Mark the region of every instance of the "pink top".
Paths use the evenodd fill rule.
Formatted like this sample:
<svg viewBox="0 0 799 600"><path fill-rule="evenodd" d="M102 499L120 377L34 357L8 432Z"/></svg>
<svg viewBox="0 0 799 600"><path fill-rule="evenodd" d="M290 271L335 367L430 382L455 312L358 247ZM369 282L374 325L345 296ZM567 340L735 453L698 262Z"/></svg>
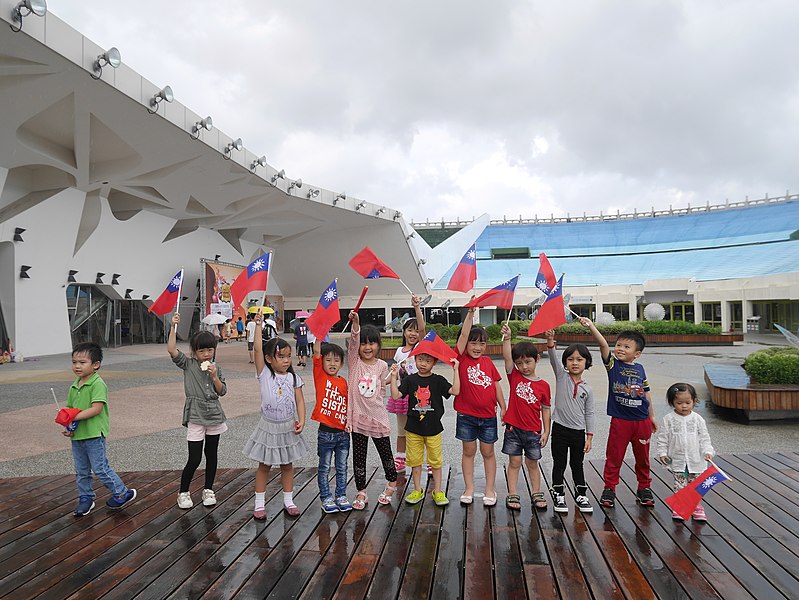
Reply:
<svg viewBox="0 0 799 600"><path fill-rule="evenodd" d="M389 414L385 406L385 400L386 388L385 381L388 374L388 367L385 361L377 359L376 363L369 365L365 364L359 356L360 332L352 331L348 351L348 381L349 399L347 413L347 422L352 426L352 431L366 436L378 438L390 436L391 430L389 419Z"/></svg>

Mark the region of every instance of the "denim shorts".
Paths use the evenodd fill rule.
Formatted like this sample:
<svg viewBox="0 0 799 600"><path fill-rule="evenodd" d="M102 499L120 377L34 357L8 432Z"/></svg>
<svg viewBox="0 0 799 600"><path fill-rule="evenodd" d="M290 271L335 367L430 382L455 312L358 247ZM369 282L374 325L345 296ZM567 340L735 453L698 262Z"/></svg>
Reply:
<svg viewBox="0 0 799 600"><path fill-rule="evenodd" d="M502 453L512 456L521 456L523 453L529 460L540 460L542 456L541 447L541 438L540 434L515 427L506 424L502 449Z"/></svg>
<svg viewBox="0 0 799 600"><path fill-rule="evenodd" d="M472 442L479 439L480 442L492 444L498 440L497 423L496 417L487 418L475 417L458 413L456 421L456 438L464 442Z"/></svg>

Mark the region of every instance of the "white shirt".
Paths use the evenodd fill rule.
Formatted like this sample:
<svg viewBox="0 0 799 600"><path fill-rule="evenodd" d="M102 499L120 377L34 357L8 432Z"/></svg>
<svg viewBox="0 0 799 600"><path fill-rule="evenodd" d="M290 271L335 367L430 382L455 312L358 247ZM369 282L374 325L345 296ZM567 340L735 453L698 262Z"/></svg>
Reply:
<svg viewBox="0 0 799 600"><path fill-rule="evenodd" d="M247 334L247 342L254 342L255 333L256 325L255 321L249 321L246 326Z"/></svg>
<svg viewBox="0 0 799 600"><path fill-rule="evenodd" d="M704 458L705 454L715 455L705 421L700 415L693 411L688 416L681 416L673 411L664 416L657 440L657 457L667 456L672 459L669 469L673 472L683 472L687 465L689 473L699 474L707 468L707 464Z"/></svg>

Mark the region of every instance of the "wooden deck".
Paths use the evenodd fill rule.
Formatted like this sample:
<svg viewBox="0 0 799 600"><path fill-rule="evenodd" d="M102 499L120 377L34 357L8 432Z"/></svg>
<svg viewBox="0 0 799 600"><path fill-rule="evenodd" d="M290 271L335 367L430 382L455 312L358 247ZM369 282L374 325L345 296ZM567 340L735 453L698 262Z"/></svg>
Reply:
<svg viewBox="0 0 799 600"><path fill-rule="evenodd" d="M634 501L635 477L629 465L623 468L616 508L585 515L575 512L573 504L565 517L549 511L532 514L528 493L520 513L508 512L501 500L495 508L458 505L463 480L452 468L448 481L449 508L437 508L428 494L423 504L380 507L375 501L384 481L374 473L368 488L371 501L364 512L323 515L319 508L315 469L298 470L295 477L295 502L304 512L296 519L284 516L278 478L269 482L266 522L251 519L254 470L220 469L216 488L219 503L211 509L198 506L183 512L174 505L180 472L140 472L123 474L125 481L139 490L139 498L126 509L113 513L104 509L104 489L97 501L101 507L82 519L71 516L76 493L72 476L0 480L0 595L5 598L427 598L562 598L566 599L725 598L799 598L799 454L726 455L717 462L734 480L717 486L705 499L709 523L674 523L661 499L670 494L668 473L658 467L653 488L659 500L654 509L639 508ZM601 490L601 460L586 467L595 505ZM198 477L191 489L203 485Z"/></svg>

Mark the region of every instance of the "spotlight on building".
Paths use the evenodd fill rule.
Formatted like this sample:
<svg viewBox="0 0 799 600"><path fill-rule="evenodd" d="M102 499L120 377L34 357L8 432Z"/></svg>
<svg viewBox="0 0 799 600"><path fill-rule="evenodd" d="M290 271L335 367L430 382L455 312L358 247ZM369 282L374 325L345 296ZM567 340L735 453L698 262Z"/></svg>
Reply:
<svg viewBox="0 0 799 600"><path fill-rule="evenodd" d="M375 213L375 216L379 216L381 214L385 212L385 208L381 207L382 208L378 208Z"/></svg>
<svg viewBox="0 0 799 600"><path fill-rule="evenodd" d="M104 277L106 273L98 272L96 276L96 280L95 283L98 284L103 284L102 277Z"/></svg>
<svg viewBox="0 0 799 600"><path fill-rule="evenodd" d="M415 232L411 232L410 234L406 236L406 241L408 241L413 238L415 238Z"/></svg>
<svg viewBox="0 0 799 600"><path fill-rule="evenodd" d="M14 230L13 241L16 242L23 242L24 240L21 234L25 232L27 230L24 228L16 227Z"/></svg>
<svg viewBox="0 0 799 600"><path fill-rule="evenodd" d="M29 276L28 271L33 267L26 265L21 265L20 269L19 278L22 279L30 279L30 274Z"/></svg>
<svg viewBox="0 0 799 600"><path fill-rule="evenodd" d="M281 170L275 173L271 178L271 183L274 184L276 183L277 179L285 179L285 170Z"/></svg>
<svg viewBox="0 0 799 600"><path fill-rule="evenodd" d="M360 212L360 209L364 208L366 206L366 202L365 201L361 201L355 206L355 210L356 212Z"/></svg>
<svg viewBox="0 0 799 600"><path fill-rule="evenodd" d="M241 138L239 138L230 142L224 147L223 152L224 158L229 160L233 149L238 150L236 151L241 151L243 147L243 143Z"/></svg>
<svg viewBox="0 0 799 600"><path fill-rule="evenodd" d="M301 179L298 179L293 181L289 184L287 189L287 193L290 193L293 188L302 188L303 183Z"/></svg>
<svg viewBox="0 0 799 600"><path fill-rule="evenodd" d="M145 294L146 295L142 295L142 300L146 300L150 298L150 296Z"/></svg>
<svg viewBox="0 0 799 600"><path fill-rule="evenodd" d="M112 285L119 285L119 283L118 278L121 277L121 274L115 273L112 276L111 286Z"/></svg>
<svg viewBox="0 0 799 600"><path fill-rule="evenodd" d="M340 200L346 200L347 196L345 192L343 192L336 195L333 201L333 205L335 206Z"/></svg>
<svg viewBox="0 0 799 600"><path fill-rule="evenodd" d="M267 163L267 160L265 155L262 156L253 161L250 167L251 172L255 172L258 166L260 166L265 167Z"/></svg>
<svg viewBox="0 0 799 600"><path fill-rule="evenodd" d="M92 77L95 79L100 79L102 72L104 66L108 65L116 69L121 63L121 55L119 51L116 47L113 47L102 54L98 56L93 65L93 73Z"/></svg>
<svg viewBox="0 0 799 600"><path fill-rule="evenodd" d="M22 31L23 18L32 14L36 16L43 17L46 13L47 9L46 0L22 0L16 5L12 11L12 21L19 24L17 28L11 25L11 29L16 32Z"/></svg>
<svg viewBox="0 0 799 600"><path fill-rule="evenodd" d="M401 218L402 214L400 211L396 211L392 217L394 221L399 220L397 219Z"/></svg>
<svg viewBox="0 0 799 600"><path fill-rule="evenodd" d="M200 134L201 130L204 129L209 131L213 129L213 119L209 116L195 123L192 127L192 131L190 136L194 139L198 139Z"/></svg>
<svg viewBox="0 0 799 600"><path fill-rule="evenodd" d="M150 99L148 111L151 115L158 111L159 106L162 101L170 103L175 99L171 88L168 84L158 92Z"/></svg>
<svg viewBox="0 0 799 600"><path fill-rule="evenodd" d="M128 300L132 300L131 292L133 291L133 288L127 288L125 292L124 299Z"/></svg>
<svg viewBox="0 0 799 600"><path fill-rule="evenodd" d="M75 283L76 281L75 275L80 271L76 270L70 270L69 269L67 282L70 283Z"/></svg>
<svg viewBox="0 0 799 600"><path fill-rule="evenodd" d="M311 188L308 192L306 197L310 199L318 197L320 193L320 190Z"/></svg>

